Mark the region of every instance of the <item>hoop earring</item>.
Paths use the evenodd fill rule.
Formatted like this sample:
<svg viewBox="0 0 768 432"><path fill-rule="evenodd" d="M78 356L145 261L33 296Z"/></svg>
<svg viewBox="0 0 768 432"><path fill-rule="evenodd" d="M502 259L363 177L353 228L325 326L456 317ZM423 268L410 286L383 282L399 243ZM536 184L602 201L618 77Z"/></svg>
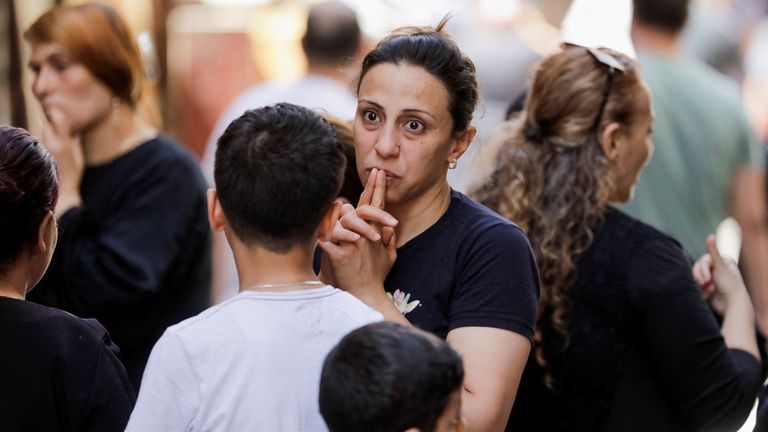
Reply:
<svg viewBox="0 0 768 432"><path fill-rule="evenodd" d="M448 168L451 169L455 169L457 166L458 159L456 157L449 162Z"/></svg>

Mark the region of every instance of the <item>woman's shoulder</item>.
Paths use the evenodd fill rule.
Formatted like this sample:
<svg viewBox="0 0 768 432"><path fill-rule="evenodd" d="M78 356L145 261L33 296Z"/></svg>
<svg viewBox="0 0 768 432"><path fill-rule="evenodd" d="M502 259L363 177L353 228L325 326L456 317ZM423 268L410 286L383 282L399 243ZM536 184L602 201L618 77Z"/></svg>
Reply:
<svg viewBox="0 0 768 432"><path fill-rule="evenodd" d="M609 207L602 224L595 232L595 243L604 243L613 247L625 249L626 253L631 255L654 245L662 245L677 250L682 250L682 246L676 239L653 226L639 220L613 207Z"/></svg>
<svg viewBox="0 0 768 432"><path fill-rule="evenodd" d="M89 346L96 349L98 343L111 343L106 329L95 319L83 319L62 310L42 305L29 301L18 301L11 303L3 297L0 301L0 308L3 312L5 319L14 321L13 327L20 333L26 333L30 335L38 335L46 340L46 346L52 349L57 348L67 350L72 348Z"/></svg>
<svg viewBox="0 0 768 432"><path fill-rule="evenodd" d="M600 230L596 233L595 244L600 250L593 253L605 260L610 256L613 262L610 266L616 271L621 271L632 296L646 297L655 293L663 296L697 289L691 275L692 262L679 242L672 237L656 228L631 217L616 209L610 209Z"/></svg>
<svg viewBox="0 0 768 432"><path fill-rule="evenodd" d="M199 164L191 152L180 143L172 138L161 134L150 139L142 146L147 150L147 154L152 155L158 160L168 163L175 163L182 162L183 164L197 168Z"/></svg>
<svg viewBox="0 0 768 432"><path fill-rule="evenodd" d="M463 232L470 232L474 235L483 233L493 229L503 232L507 232L515 235L520 234L525 237L524 232L513 222L501 216L490 209L457 191L451 191L451 203L447 215L457 223L462 225Z"/></svg>
<svg viewBox="0 0 768 432"><path fill-rule="evenodd" d="M133 181L142 184L146 183L155 185L168 182L188 185L193 182L199 186L197 189L206 189L207 187L197 160L187 149L172 138L162 135L157 135L136 148L113 163L111 171L125 173L124 180L129 183Z"/></svg>

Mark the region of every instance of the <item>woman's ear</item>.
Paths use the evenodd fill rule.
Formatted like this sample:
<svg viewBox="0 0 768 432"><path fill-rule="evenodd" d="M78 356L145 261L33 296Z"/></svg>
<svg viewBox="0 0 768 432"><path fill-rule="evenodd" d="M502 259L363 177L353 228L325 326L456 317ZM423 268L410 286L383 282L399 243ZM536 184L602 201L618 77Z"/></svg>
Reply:
<svg viewBox="0 0 768 432"><path fill-rule="evenodd" d="M319 241L330 241L334 229L340 215L340 210L343 204L341 200L338 199L334 201L326 212L318 228L318 232L317 237Z"/></svg>
<svg viewBox="0 0 768 432"><path fill-rule="evenodd" d="M49 210L47 214L44 217L38 229L37 252L43 254L56 247L57 237L57 232L56 223L53 211Z"/></svg>
<svg viewBox="0 0 768 432"><path fill-rule="evenodd" d="M605 127L600 137L601 145L604 153L609 160L615 160L618 156L621 150L620 133L621 135L621 125L615 121Z"/></svg>
<svg viewBox="0 0 768 432"><path fill-rule="evenodd" d="M208 217L211 230L215 232L223 232L227 224L226 218L224 214L215 189L211 188L207 190L208 212Z"/></svg>
<svg viewBox="0 0 768 432"><path fill-rule="evenodd" d="M477 131L476 127L470 125L466 130L455 135L453 142L453 146L450 153L448 161L449 163L455 160L458 160L467 149L474 139L476 135Z"/></svg>

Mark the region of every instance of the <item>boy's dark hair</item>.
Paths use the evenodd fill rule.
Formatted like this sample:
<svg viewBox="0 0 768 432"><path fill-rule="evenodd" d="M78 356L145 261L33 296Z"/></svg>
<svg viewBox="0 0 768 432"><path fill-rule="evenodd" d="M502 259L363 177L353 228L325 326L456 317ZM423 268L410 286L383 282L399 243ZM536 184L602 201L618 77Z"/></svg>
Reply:
<svg viewBox="0 0 768 432"><path fill-rule="evenodd" d="M356 154L354 144L352 125L350 121L345 121L327 113L321 113L324 119L329 122L334 129L338 139L344 150L346 161L346 166L343 183L339 194L339 198L343 198L352 203L356 203L364 190L364 187L358 173L356 163Z"/></svg>
<svg viewBox="0 0 768 432"><path fill-rule="evenodd" d="M689 0L633 0L634 19L640 23L649 26L658 28L677 35L684 27L688 19Z"/></svg>
<svg viewBox="0 0 768 432"><path fill-rule="evenodd" d="M319 399L321 413L331 432L399 432L415 427L425 432L434 430L438 419L446 409L450 395L461 388L464 376L462 361L458 354L443 341L432 335L412 327L407 327L391 322L379 322L362 327L345 336L327 356L322 370Z"/></svg>
<svg viewBox="0 0 768 432"><path fill-rule="evenodd" d="M294 245L311 241L322 218L336 197L341 186L345 165L345 155L332 127L316 113L306 108L285 103L247 111L230 124L218 141L214 169L214 177L219 201L232 229L239 239L247 244L256 243L272 251L283 253L291 249Z"/></svg>
<svg viewBox="0 0 768 432"><path fill-rule="evenodd" d="M53 158L46 148L33 136L23 129L7 126L0 126L0 275L6 273L10 267L21 255L25 249L33 247L38 239L39 228L46 214L55 208L58 198L58 183L56 167Z"/></svg>

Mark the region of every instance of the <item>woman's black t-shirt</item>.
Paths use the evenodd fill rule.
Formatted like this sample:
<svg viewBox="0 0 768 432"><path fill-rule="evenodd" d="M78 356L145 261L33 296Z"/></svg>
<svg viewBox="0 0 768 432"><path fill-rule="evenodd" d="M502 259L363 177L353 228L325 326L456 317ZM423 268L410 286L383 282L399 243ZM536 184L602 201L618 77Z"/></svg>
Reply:
<svg viewBox="0 0 768 432"><path fill-rule="evenodd" d="M445 214L432 226L397 250L398 257L385 282L385 289L394 299L396 305L414 325L444 338L452 329L469 326L492 327L513 331L530 339L533 334L539 297L539 279L534 257L527 237L519 227L458 192L452 191L450 204Z"/></svg>

